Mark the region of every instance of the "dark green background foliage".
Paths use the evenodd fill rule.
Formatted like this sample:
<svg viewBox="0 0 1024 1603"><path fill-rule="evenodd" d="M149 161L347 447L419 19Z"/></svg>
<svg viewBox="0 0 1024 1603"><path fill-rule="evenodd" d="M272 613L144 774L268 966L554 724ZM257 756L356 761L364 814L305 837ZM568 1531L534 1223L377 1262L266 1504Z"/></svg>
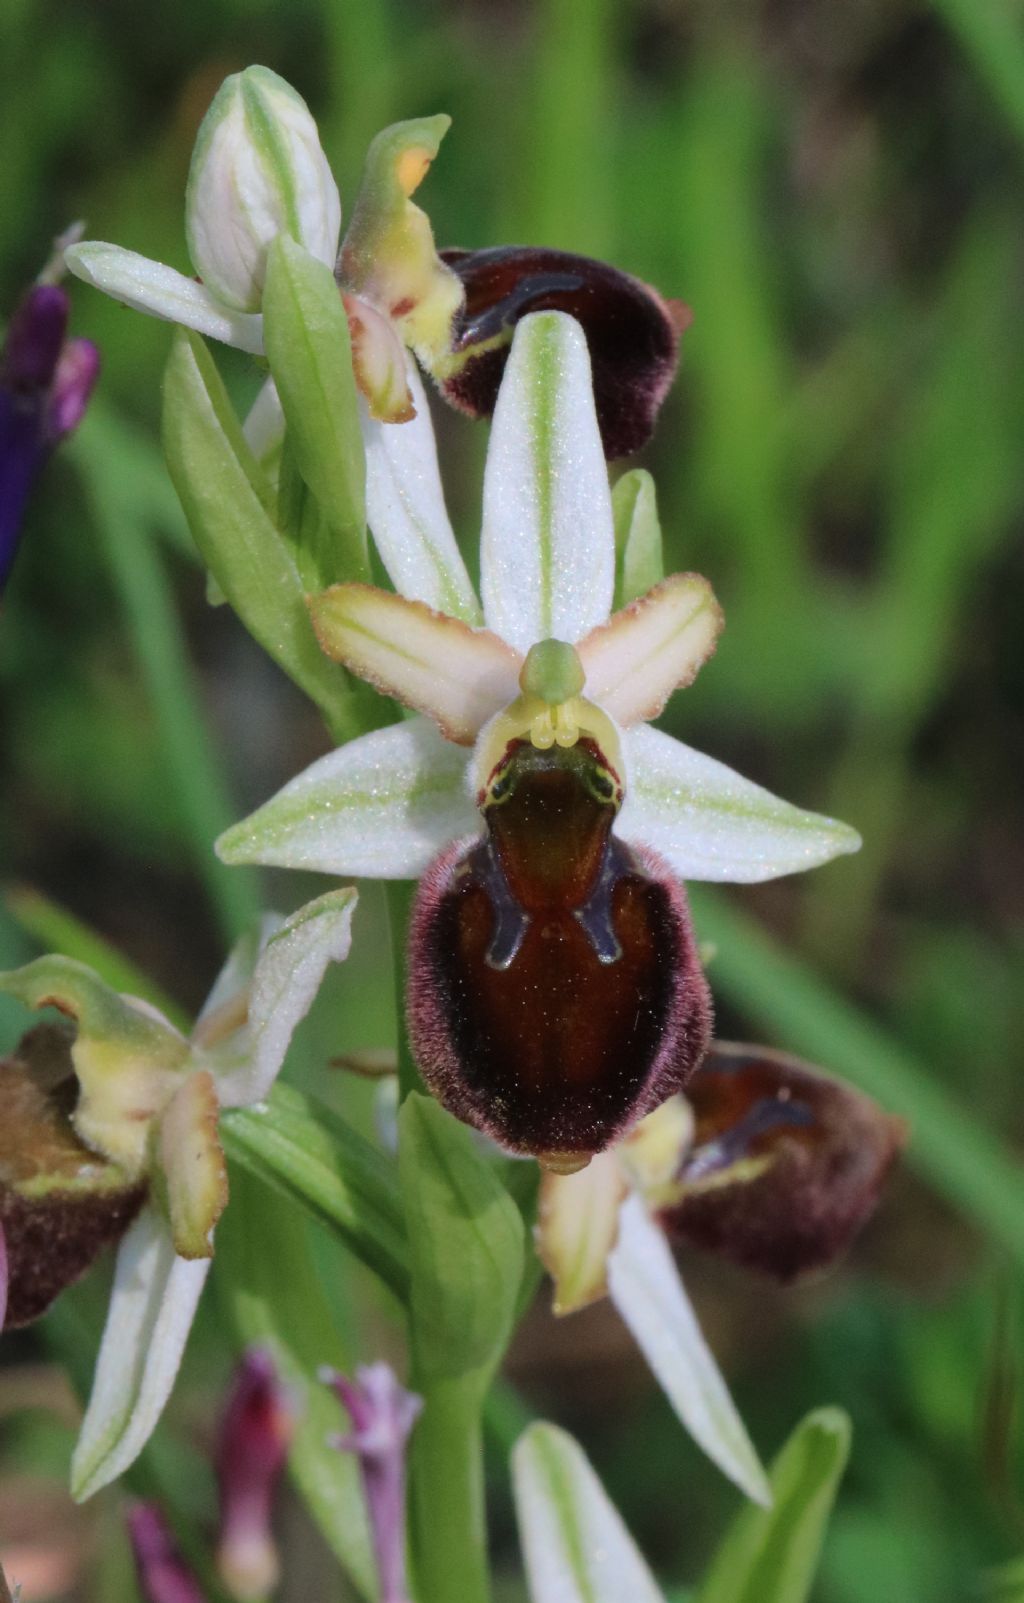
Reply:
<svg viewBox="0 0 1024 1603"><path fill-rule="evenodd" d="M810 875L740 894L697 902L698 922L720 947L711 969L722 1035L774 1039L854 1076L912 1117L912 1153L850 1261L824 1281L786 1294L697 1261L683 1266L756 1441L767 1455L810 1405L842 1403L854 1418L854 1449L816 1592L821 1603L1024 1597L992 1576L1024 1546L1016 1399L1024 1207L1005 1149L1019 1144L1024 890L1022 802L1024 318L1024 11L1007 0L448 0L178 0L7 0L0 8L0 306L7 312L67 221L186 269L181 199L195 127L223 74L258 59L290 78L313 106L349 211L367 138L388 120L447 109L455 122L422 195L442 244L544 243L604 255L694 307L680 377L645 460L657 477L670 564L709 574L729 620L715 660L669 711L671 729L794 801L850 819L866 836L863 853ZM316 715L260 656L225 609L212 610L155 443L168 329L75 286L75 327L102 343L106 371L92 416L37 495L0 623L3 714L0 876L46 893L116 945L187 1009L199 1000L261 887L212 860L210 838L325 748ZM681 1589L697 1577L736 1499L672 1420L612 1316L600 1308L561 1328L536 1311L514 1349L509 1373L527 1409L550 1412L579 1434L652 1562ZM355 953L301 1034L290 1075L323 1088L331 1052L393 1039L393 997L383 904L371 890L357 915ZM207 1495L195 1454L232 1339L229 1308L209 1298L161 1447L139 1472L167 1488L188 1527ZM312 1241L326 1297L294 1300L297 1349L369 1358L391 1343L377 1294L327 1242ZM45 1350L23 1338L5 1345L0 1546L21 1520L27 1477L62 1474L69 1436L42 1411L12 1412L24 1360ZM452 507L461 530L474 537L485 430L448 414L438 421ZM81 1597L131 1599L114 1498L92 1520ZM491 1413L496 1551L520 1600L503 1453L521 1418L511 1390ZM46 907L19 891L0 909L0 965L60 940ZM340 1597L339 1582L299 1527L289 1550L292 1596ZM95 1314L96 1280L49 1323L50 1348L64 1351ZM370 1124L367 1088L334 1074L332 1095ZM244 360L228 352L222 366L241 403L254 386ZM276 874L262 894L288 906L312 889ZM765 958L748 922L755 915L795 962Z"/></svg>

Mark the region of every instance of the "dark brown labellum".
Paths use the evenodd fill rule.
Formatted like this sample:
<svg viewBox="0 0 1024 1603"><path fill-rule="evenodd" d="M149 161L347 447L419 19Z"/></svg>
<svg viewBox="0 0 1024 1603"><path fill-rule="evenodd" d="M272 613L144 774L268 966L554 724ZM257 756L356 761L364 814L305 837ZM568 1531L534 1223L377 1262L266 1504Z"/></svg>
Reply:
<svg viewBox="0 0 1024 1603"><path fill-rule="evenodd" d="M831 1263L844 1251L876 1205L886 1176L905 1139L905 1127L864 1095L783 1054L761 1047L716 1042L686 1091L696 1122L694 1142L674 1180L659 1199L662 1224L673 1236L785 1281Z"/></svg>
<svg viewBox="0 0 1024 1603"><path fill-rule="evenodd" d="M661 406L676 372L680 334L690 322L690 312L679 302L666 301L648 285L601 262L567 252L516 246L476 251L444 250L440 255L461 279L467 296L453 327L453 351L465 354L466 361L442 381L442 390L451 403L476 417L489 417L493 412L515 324L527 313L558 309L576 318L584 328L591 358L596 406L606 457L616 458L637 452L651 436Z"/></svg>
<svg viewBox="0 0 1024 1603"><path fill-rule="evenodd" d="M145 1186L128 1184L119 1171L85 1147L76 1136L69 1120L78 1093L68 1049L69 1034L62 1026L41 1025L27 1035L15 1057L0 1060L0 1217L6 1241L9 1279L6 1326L25 1325L42 1315L59 1294L86 1271L104 1246L120 1239L132 1222L145 1198Z"/></svg>
<svg viewBox="0 0 1024 1603"><path fill-rule="evenodd" d="M711 1003L696 953L684 892L655 854L633 851L611 833L618 790L594 743L584 738L569 749L538 750L525 741L512 741L485 803L486 839L468 847L457 842L437 859L421 883L411 925L409 1015L413 1046L426 1081L446 1107L514 1152L585 1156L603 1149L635 1121L683 1085L707 1047Z"/></svg>

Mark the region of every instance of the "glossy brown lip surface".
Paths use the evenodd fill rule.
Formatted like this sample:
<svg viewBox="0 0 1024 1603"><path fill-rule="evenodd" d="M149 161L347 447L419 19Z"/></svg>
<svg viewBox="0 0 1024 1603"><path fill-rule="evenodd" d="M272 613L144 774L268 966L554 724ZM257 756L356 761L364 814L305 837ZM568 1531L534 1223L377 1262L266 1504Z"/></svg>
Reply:
<svg viewBox="0 0 1024 1603"><path fill-rule="evenodd" d="M689 311L678 302L666 301L650 286L604 263L572 253L533 247L508 246L477 251L443 250L440 256L461 279L467 296L453 328L453 350L468 355L464 364L442 382L443 393L452 404L478 418L492 415L514 328L523 315L542 310L560 310L579 320L585 332L591 357L597 414L607 459L633 454L647 442L676 371L680 334L690 321ZM497 339L502 343L476 352L475 348Z"/></svg>
<svg viewBox="0 0 1024 1603"><path fill-rule="evenodd" d="M610 833L615 809L589 788L587 741L568 752L524 750L511 794L485 812L489 836L468 848L458 843L440 856L422 881L411 923L409 1017L414 1052L429 1087L455 1115L487 1132L506 1149L526 1154L597 1152L684 1083L703 1053L709 1032L710 999L696 955L684 893L657 857L633 851Z"/></svg>
<svg viewBox="0 0 1024 1603"><path fill-rule="evenodd" d="M669 1235L784 1281L831 1264L847 1248L876 1206L886 1177L906 1138L905 1126L863 1094L782 1053L762 1047L716 1042L686 1090L696 1120L694 1141L659 1209L659 1218Z"/></svg>

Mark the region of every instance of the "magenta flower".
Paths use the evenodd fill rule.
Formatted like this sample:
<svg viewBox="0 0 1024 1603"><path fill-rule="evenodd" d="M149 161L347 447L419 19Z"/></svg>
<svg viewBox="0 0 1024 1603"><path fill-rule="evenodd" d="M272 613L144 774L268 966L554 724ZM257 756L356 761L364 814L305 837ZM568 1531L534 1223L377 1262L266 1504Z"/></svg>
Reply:
<svg viewBox="0 0 1024 1603"><path fill-rule="evenodd" d="M171 1531L157 1505L149 1502L137 1502L130 1505L127 1514L128 1532L136 1564L141 1591L147 1603L207 1603L201 1587L178 1550Z"/></svg>
<svg viewBox="0 0 1024 1603"><path fill-rule="evenodd" d="M216 1461L221 1504L221 1520L216 1562L222 1578L232 1595L243 1600L264 1598L273 1590L279 1577L279 1562L271 1527L274 1501L293 1434L293 1416L269 1353L254 1349L245 1355L237 1370L221 1424Z"/></svg>
<svg viewBox="0 0 1024 1603"><path fill-rule="evenodd" d="M408 1603L405 1560L405 1452L409 1436L422 1407L422 1399L402 1387L386 1362L359 1368L353 1382L335 1371L325 1370L321 1378L334 1389L350 1417L352 1433L336 1438L336 1446L358 1457L377 1562L380 1587L380 1603Z"/></svg>

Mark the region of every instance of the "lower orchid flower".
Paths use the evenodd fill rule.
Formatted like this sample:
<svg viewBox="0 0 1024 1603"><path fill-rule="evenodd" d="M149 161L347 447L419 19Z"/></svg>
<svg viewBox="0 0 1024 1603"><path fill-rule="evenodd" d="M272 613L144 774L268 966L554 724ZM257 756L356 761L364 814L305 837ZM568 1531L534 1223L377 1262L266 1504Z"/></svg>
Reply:
<svg viewBox="0 0 1024 1603"><path fill-rule="evenodd" d="M314 765L217 843L222 859L381 878L422 878L411 924L408 1017L414 1054L427 1084L449 1109L515 1153L536 1154L549 1169L578 1169L686 1083L709 1044L710 1008L681 880L756 881L815 866L860 844L855 830L792 806L648 724L713 651L722 618L707 580L688 573L662 579L634 600L622 577L641 538L652 569L650 518L639 520L635 496L617 534L584 335L573 319L558 311L532 314L519 323L497 401L484 481L480 608L445 512L429 415L419 400L413 422L377 426L368 454L368 512L378 551L398 594L360 584L338 584L309 602L319 638L328 655L421 715L350 742Z"/></svg>
<svg viewBox="0 0 1024 1603"><path fill-rule="evenodd" d="M785 1055L760 1047L718 1042L682 1094L671 1098L641 1122L617 1146L597 1156L583 1173L543 1177L536 1236L538 1251L554 1280L554 1312L565 1316L608 1294L640 1347L676 1413L708 1455L757 1502L767 1495L762 1470L703 1336L675 1266L666 1235L784 1280L828 1265L840 1256L876 1205L884 1180L905 1139L904 1126L862 1094Z"/></svg>
<svg viewBox="0 0 1024 1603"><path fill-rule="evenodd" d="M217 1131L220 1110L262 1103L279 1072L294 1029L309 1009L328 965L348 956L355 893L339 889L310 904L283 923L273 918L235 948L188 1037L148 1003L115 992L82 963L48 956L0 976L0 989L32 1008L56 1007L74 1027L41 1026L26 1037L14 1058L0 1063L0 1215L8 1261L8 1321L19 1324L37 1316L109 1241L121 1237L108 1315L90 1399L72 1462L72 1493L82 1501L122 1473L135 1459L152 1433L172 1389L213 1253L215 1227L228 1199L226 1166Z"/></svg>

